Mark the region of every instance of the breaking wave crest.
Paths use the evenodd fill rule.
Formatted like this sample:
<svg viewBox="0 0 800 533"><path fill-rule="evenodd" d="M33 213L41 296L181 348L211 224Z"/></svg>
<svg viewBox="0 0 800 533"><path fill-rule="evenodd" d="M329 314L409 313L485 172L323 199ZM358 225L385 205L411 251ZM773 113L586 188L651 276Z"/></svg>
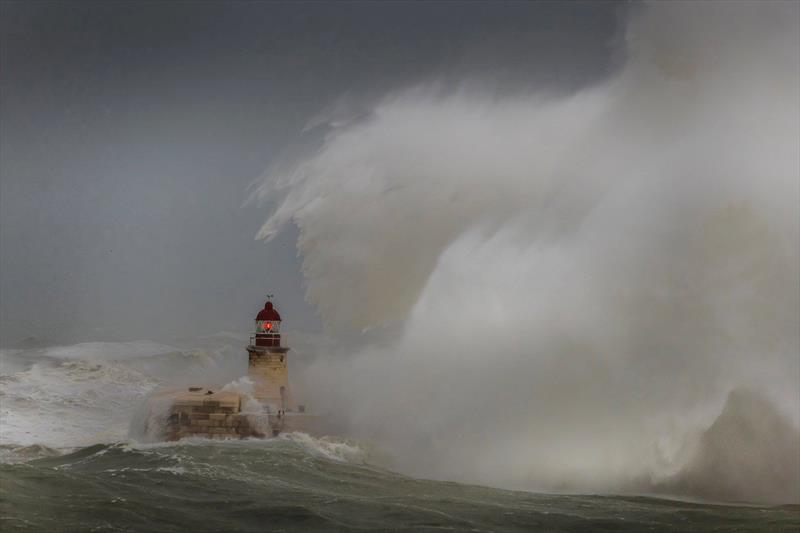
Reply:
<svg viewBox="0 0 800 533"><path fill-rule="evenodd" d="M66 449L103 442L115 442L127 439L134 414L150 392L167 383L178 384L197 379L215 382L244 374L246 361L231 355L233 348L224 342L206 342L203 348L182 349L145 341L120 343L88 343L66 346L0 350L0 384L0 445L13 447L42 446L52 449Z"/></svg>
<svg viewBox="0 0 800 533"><path fill-rule="evenodd" d="M609 79L571 95L540 94L524 86L496 94L425 86L388 95L359 119L333 123L319 151L269 172L257 194L278 204L259 234L268 239L288 223L296 224L309 298L335 333L349 327L369 331L369 345L322 356L306 376L318 405L328 405L352 429L387 446L403 472L512 487L616 493L641 483L697 496L797 502L799 479L772 475L781 464L794 473L800 420L800 251L799 82L800 16L798 3L652 2L633 16L627 31L627 63ZM787 423L756 424L751 409ZM754 390L758 396L730 396L737 389ZM751 427L768 434L747 442ZM778 456L761 461L765 449Z"/></svg>
<svg viewBox="0 0 800 533"><path fill-rule="evenodd" d="M362 444L358 444L351 440L345 440L341 438L331 437L316 438L305 433L297 432L292 433L282 434L279 438L285 439L299 445L312 454L331 460L359 464L366 464L369 457L368 449Z"/></svg>
<svg viewBox="0 0 800 533"><path fill-rule="evenodd" d="M708 429L702 433L688 462L677 475L660 485L655 489L680 494L690 494L716 501L741 501L754 500L772 502L800 502L800 431L762 395L746 390L734 390L728 397L722 412Z"/></svg>

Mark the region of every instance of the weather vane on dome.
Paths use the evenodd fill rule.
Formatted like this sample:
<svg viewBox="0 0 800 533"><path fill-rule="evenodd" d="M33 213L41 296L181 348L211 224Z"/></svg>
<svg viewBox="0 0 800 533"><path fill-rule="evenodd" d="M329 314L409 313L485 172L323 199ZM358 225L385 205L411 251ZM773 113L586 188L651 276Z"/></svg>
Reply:
<svg viewBox="0 0 800 533"><path fill-rule="evenodd" d="M274 294L267 294L267 299L270 300L274 297Z"/></svg>

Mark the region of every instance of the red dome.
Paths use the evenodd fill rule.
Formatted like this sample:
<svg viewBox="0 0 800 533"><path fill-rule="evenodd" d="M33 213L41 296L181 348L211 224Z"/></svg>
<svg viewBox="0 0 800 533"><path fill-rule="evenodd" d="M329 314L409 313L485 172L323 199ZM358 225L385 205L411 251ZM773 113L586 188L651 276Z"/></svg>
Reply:
<svg viewBox="0 0 800 533"><path fill-rule="evenodd" d="M280 321L281 319L280 315L277 311L273 306L271 301L266 302L264 307L258 314L256 318L257 321L267 320L270 321Z"/></svg>

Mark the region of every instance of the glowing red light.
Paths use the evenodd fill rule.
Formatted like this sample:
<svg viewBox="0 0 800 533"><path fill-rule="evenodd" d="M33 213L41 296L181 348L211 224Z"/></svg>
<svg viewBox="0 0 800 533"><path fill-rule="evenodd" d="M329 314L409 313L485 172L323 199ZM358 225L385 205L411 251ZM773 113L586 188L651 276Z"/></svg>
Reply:
<svg viewBox="0 0 800 533"><path fill-rule="evenodd" d="M270 330L272 329L272 325L271 323L267 323L264 325L265 329Z"/></svg>

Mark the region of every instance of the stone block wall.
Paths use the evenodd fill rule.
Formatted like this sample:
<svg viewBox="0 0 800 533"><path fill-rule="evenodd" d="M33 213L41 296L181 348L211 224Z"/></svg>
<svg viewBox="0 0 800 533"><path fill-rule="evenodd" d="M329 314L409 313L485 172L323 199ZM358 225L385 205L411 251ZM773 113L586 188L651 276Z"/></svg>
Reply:
<svg viewBox="0 0 800 533"><path fill-rule="evenodd" d="M242 438L254 436L261 437L265 435L252 423L248 416L240 413L241 407L241 398L238 394L226 392L218 393L196 390L191 390L175 397L167 419L166 432L166 440L177 440L185 437L196 436L215 438Z"/></svg>
<svg viewBox="0 0 800 533"><path fill-rule="evenodd" d="M254 396L262 403L269 406L272 411L283 410L294 410L289 384L286 351L263 351L248 349L249 356L248 375L255 384ZM283 395L281 389L285 390Z"/></svg>

